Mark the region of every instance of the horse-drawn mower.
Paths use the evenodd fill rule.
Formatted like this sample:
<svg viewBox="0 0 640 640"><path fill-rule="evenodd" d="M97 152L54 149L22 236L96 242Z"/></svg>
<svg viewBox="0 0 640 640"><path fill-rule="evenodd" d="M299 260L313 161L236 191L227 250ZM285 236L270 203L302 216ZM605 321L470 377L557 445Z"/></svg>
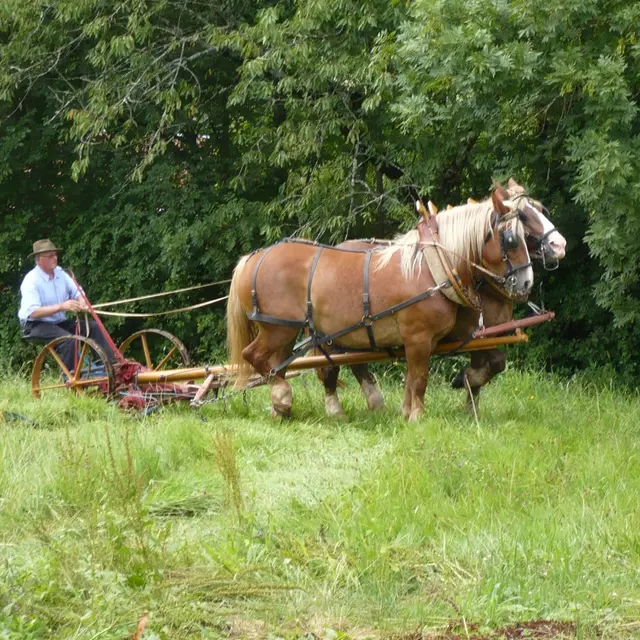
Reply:
<svg viewBox="0 0 640 640"><path fill-rule="evenodd" d="M127 338L118 348L102 325L101 329L111 341L115 360L109 360L103 350L91 339L80 335L58 338L46 344L36 358L31 378L31 386L34 397L39 398L45 393L62 389L78 394L97 393L114 400L123 408L145 410L172 402L187 401L193 406L201 404L208 395L233 384L235 375L234 367L224 364L191 367L187 350L180 340L166 331L155 329L144 329ZM527 342L529 337L521 329L552 320L555 315L551 312L545 312L538 315L485 329L469 342L441 342L434 353L441 355L470 352ZM388 351L366 352L349 352L332 354L330 364L324 354L296 358L287 368L288 375L304 370L330 366L343 366L403 359L403 349L392 349ZM66 367L55 349L60 343L70 340L76 343L76 365L71 371ZM268 377L255 375L247 386L251 388L268 382ZM136 345L144 356L144 363L130 359L130 353ZM95 320L100 322L96 312L91 310Z"/></svg>
<svg viewBox="0 0 640 640"><path fill-rule="evenodd" d="M170 402L187 401L193 406L200 406L211 393L217 395L219 390L233 385L236 374L235 368L226 364L192 366L186 347L179 339L167 331L149 328L134 333L117 346L104 326L97 312L85 296L85 302L98 328L102 332L113 350L114 358L110 359L93 339L80 335L58 338L46 344L37 355L32 372L32 392L35 399L52 392L63 390L78 394L96 393L116 402L121 408L148 411ZM528 337L523 329L551 320L556 316L551 312L542 311L531 317L481 329L468 341L441 342L434 353L442 356L492 349L502 346L528 342ZM287 376L294 376L300 371L331 366L344 366L404 359L404 352L401 348L381 351L333 353L330 363L325 355L310 355L296 358L287 366ZM75 342L75 366L69 370L55 348L65 341ZM251 388L268 382L268 377L255 374L246 387Z"/></svg>
<svg viewBox="0 0 640 640"><path fill-rule="evenodd" d="M544 214L545 206L530 198L515 181L510 180L508 190L498 186L483 203L470 202L437 215L436 207L415 203L422 216L415 229L393 241L351 241L335 247L301 239L287 239L243 257L236 267L230 289L227 318L232 364L192 367L185 346L171 334L154 328L138 331L117 347L80 287L88 311L113 353L112 359L90 338L79 335L59 338L46 345L36 359L31 380L34 397L60 388L78 393L96 391L114 399L124 408L148 409L182 399L197 407L208 395L237 381L245 388L271 383L274 415L290 415L291 392L285 378L305 369L360 365L405 357L408 367L403 415L414 420L422 411L430 356L481 351L528 340L522 329L553 319L554 315L530 304L536 315L522 320L512 320L513 302L526 300L533 285L532 257L540 259L546 268L554 268L565 253L566 242ZM69 340L75 341L75 364L69 370L56 349ZM471 396L496 373L493 367L467 388ZM325 391L331 396L334 382L324 377ZM332 416L342 410L330 399ZM301 329L308 335L295 345ZM246 376L250 365L255 373Z"/></svg>

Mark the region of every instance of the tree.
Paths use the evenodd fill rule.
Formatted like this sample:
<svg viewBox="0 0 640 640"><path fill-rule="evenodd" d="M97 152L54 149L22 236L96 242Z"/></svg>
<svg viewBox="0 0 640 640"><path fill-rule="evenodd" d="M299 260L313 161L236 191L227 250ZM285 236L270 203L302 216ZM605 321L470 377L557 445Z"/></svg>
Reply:
<svg viewBox="0 0 640 640"><path fill-rule="evenodd" d="M0 7L4 28L0 37L0 88L6 132L0 148L0 176L5 202L36 204L57 168L62 173L31 217L41 228L55 198L57 211L77 220L76 230L87 228L86 204L103 229L116 228L117 244L105 230L86 239L110 266L115 261L122 266L111 289L95 283L104 295L200 278L203 272L228 275L235 257L247 250L293 233L326 240L385 234L416 222L410 201L419 193L443 204L488 194L492 178L515 177L551 208L556 224L569 240L569 253L560 271L551 276L550 304L567 311L545 335L553 352L579 367L593 357L593 346L611 322L632 326L638 321L639 187L637 90L639 67L634 29L640 8L618 0L552 0L542 8L514 0L394 0L303 0L279 2L228 1L209 6L189 0L157 2L111 0L106 3L66 1L54 6L4 0ZM619 360L633 374L634 333L627 331L621 343L607 342L605 360ZM22 241L3 232L1 245L14 257ZM213 269L205 252L209 241L224 248ZM27 228L26 216L16 213L15 230ZM34 198L27 187L37 172L38 195ZM117 243L130 249L125 262ZM29 156L26 139L39 151ZM6 270L17 267L12 256ZM573 275L579 269L580 289Z"/></svg>

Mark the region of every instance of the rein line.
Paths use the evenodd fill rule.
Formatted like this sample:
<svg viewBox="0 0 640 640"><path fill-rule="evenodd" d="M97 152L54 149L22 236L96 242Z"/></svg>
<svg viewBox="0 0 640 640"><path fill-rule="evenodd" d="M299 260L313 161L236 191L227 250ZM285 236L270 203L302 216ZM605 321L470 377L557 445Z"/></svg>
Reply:
<svg viewBox="0 0 640 640"><path fill-rule="evenodd" d="M156 317L185 312L211 305L224 300L228 299L228 295L186 307L166 311L151 313L118 312L113 312L100 310L96 310L97 314L106 316L129 317L136 317L141 318Z"/></svg>
<svg viewBox="0 0 640 640"><path fill-rule="evenodd" d="M174 290L114 301L101 303L92 306L97 314L106 316L146 318L163 316L185 312L205 307L222 301L228 299L228 295L211 300L180 308L166 311L151 313L121 312L107 311L101 310L106 307L112 307L138 301L169 296L222 284L227 284L231 282L231 278L205 284L182 288Z"/></svg>
<svg viewBox="0 0 640 640"><path fill-rule="evenodd" d="M231 282L231 279L227 279L206 284L178 289L171 291L158 293L132 298L125 299L109 302L100 303L92 306L95 309L116 306L131 302L173 295L180 293L204 288L222 284L227 284Z"/></svg>

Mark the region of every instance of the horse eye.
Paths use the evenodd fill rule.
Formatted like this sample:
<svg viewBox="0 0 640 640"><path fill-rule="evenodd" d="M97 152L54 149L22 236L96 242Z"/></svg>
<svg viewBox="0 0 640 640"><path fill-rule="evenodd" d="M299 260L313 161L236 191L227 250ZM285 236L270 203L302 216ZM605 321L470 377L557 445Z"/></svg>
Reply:
<svg viewBox="0 0 640 640"><path fill-rule="evenodd" d="M527 217L525 213L521 211L518 212L518 217L520 221L524 223L525 222L527 221Z"/></svg>

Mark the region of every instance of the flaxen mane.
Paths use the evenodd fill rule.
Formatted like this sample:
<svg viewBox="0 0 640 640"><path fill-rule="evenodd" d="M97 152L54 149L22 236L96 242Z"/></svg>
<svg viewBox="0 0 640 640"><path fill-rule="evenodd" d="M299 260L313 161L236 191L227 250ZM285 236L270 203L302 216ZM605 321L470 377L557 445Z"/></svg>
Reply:
<svg viewBox="0 0 640 640"><path fill-rule="evenodd" d="M485 239L491 228L492 201L489 199L481 203L465 204L438 213L437 218L440 243L448 254L452 267L460 271L462 267L470 262L481 263ZM413 230L403 235L397 236L389 247L380 250L380 258L375 270L384 268L396 253L400 251L401 272L405 280L420 276L423 263L418 231ZM523 237L524 229L519 219L515 217L506 224L520 237Z"/></svg>

